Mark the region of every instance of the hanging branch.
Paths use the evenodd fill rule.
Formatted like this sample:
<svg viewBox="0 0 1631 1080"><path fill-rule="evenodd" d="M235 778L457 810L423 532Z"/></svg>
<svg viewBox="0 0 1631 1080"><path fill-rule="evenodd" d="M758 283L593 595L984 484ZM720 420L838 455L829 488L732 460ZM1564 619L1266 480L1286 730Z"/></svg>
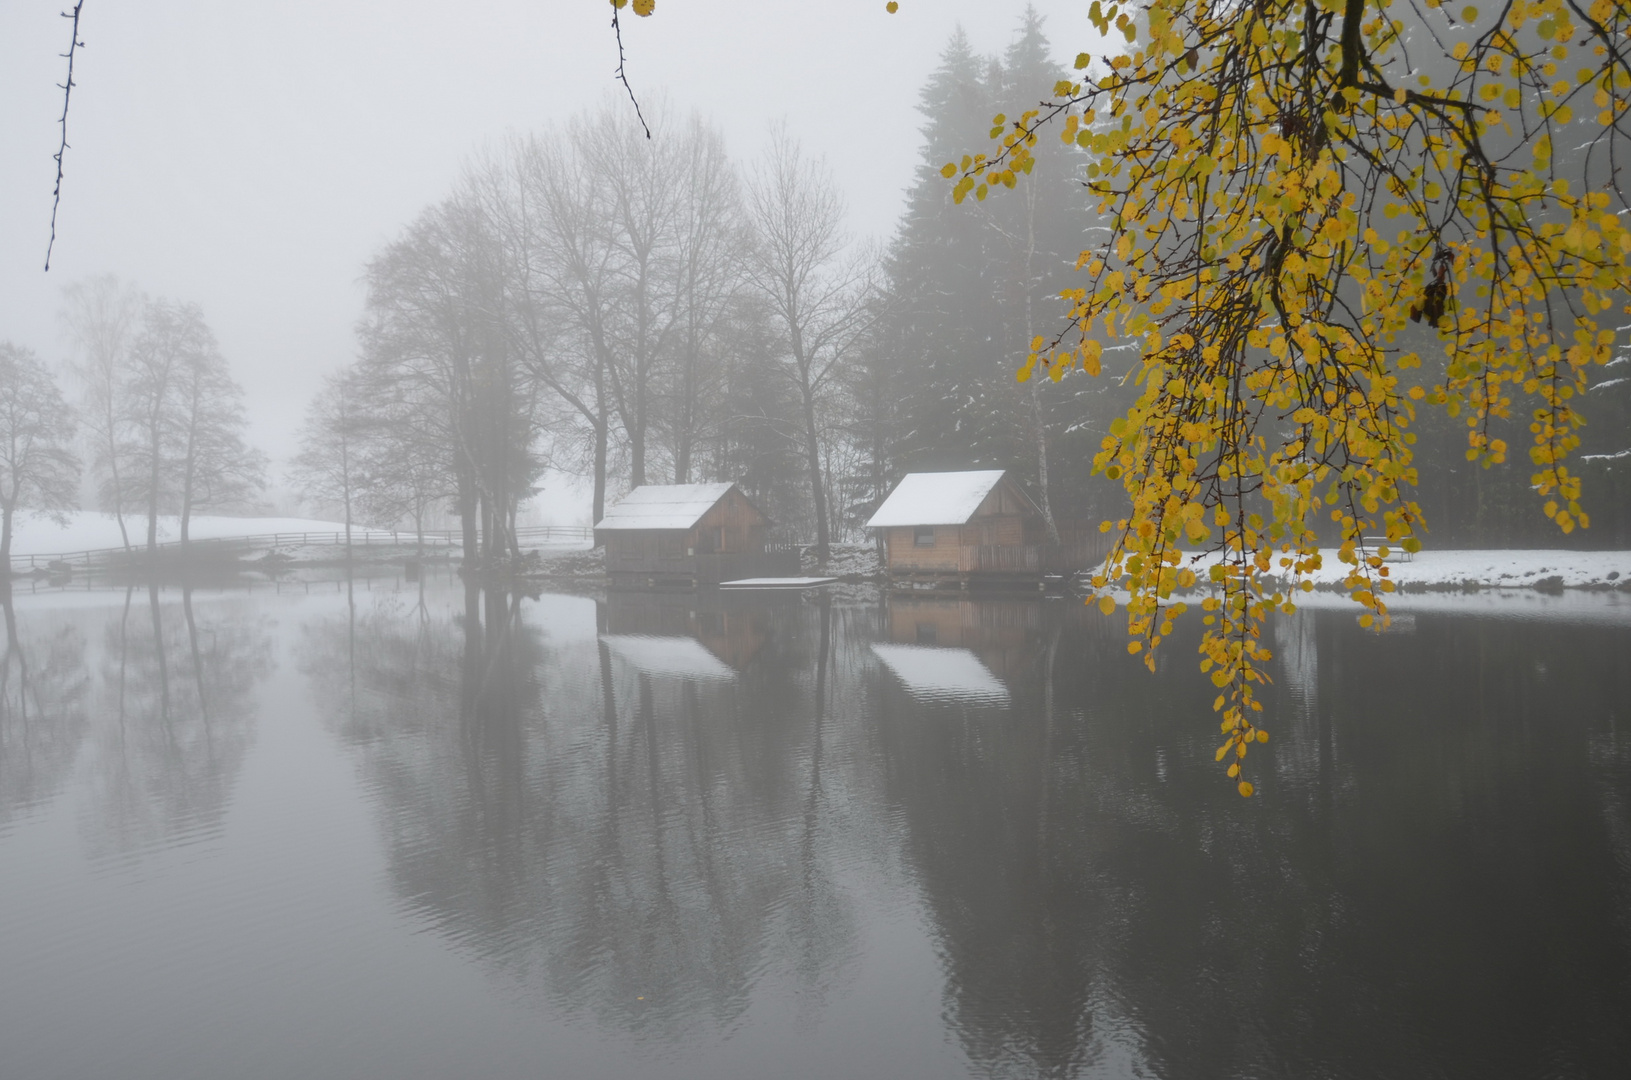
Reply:
<svg viewBox="0 0 1631 1080"><path fill-rule="evenodd" d="M639 103L626 76L625 67L625 52L621 34L619 7L613 4L612 22L618 53L618 63L614 77L623 84L634 107L648 141L651 137L650 129L644 118Z"/></svg>
<svg viewBox="0 0 1631 1080"><path fill-rule="evenodd" d="M59 149L53 157L57 165L50 225L50 234L44 268L48 273L56 232L56 222L64 174L63 159L68 146L66 129L71 91L74 85L73 68L76 50L84 45L78 36L78 27L84 0L77 0L71 12L60 12L61 17L72 20L69 50L63 55L67 60L67 77L65 83L58 86L64 90L64 106L59 122L61 137Z"/></svg>

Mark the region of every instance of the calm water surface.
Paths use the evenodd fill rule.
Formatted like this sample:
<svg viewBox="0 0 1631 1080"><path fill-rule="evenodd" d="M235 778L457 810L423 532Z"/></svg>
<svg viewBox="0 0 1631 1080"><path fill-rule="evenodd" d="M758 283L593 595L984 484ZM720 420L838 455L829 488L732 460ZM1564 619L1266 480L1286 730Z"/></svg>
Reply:
<svg viewBox="0 0 1631 1080"><path fill-rule="evenodd" d="M1525 619L1422 609L1383 637L1359 630L1350 611L1305 611L1270 628L1281 669L1268 701L1273 741L1249 758L1260 795L1242 801L1214 765L1209 683L1193 672L1193 638L1179 638L1155 678L1126 653L1118 623L1066 601L888 600L873 595L581 596L471 593L455 582L356 581L242 590L96 590L15 597L0 695L0 1077L33 1078L409 1077L1583 1077L1631 1075L1631 604L1613 596L1563 599Z"/></svg>

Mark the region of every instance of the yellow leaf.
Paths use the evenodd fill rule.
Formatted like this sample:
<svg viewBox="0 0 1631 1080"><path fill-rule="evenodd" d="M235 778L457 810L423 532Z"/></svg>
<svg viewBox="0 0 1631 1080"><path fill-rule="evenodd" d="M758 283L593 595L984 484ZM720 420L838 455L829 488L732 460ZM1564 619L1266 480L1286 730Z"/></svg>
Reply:
<svg viewBox="0 0 1631 1080"><path fill-rule="evenodd" d="M1238 785L1239 794L1243 797L1250 797L1254 792L1254 787L1252 783L1248 781L1241 781Z"/></svg>

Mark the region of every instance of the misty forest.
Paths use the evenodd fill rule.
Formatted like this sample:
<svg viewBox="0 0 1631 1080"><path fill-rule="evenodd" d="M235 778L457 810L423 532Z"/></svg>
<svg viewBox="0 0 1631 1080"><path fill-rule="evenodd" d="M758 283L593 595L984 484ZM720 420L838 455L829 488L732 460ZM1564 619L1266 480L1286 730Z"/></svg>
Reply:
<svg viewBox="0 0 1631 1080"><path fill-rule="evenodd" d="M474 150L455 189L415 218L363 268L368 300L357 326L357 359L315 392L286 481L307 513L380 528L459 528L466 560L493 564L517 557L516 519L549 470L589 481L591 524L624 492L644 484L734 480L764 508L787 539L816 547L864 539L862 526L901 475L917 470L1011 469L1055 528L1093 528L1124 513L1122 487L1094 473L1092 455L1133 397L1134 340L1106 344L1107 377L1016 381L1032 340L1061 326L1079 250L1107 228L1081 183L1086 152L1042 139L1028 181L1015 192L957 206L940 167L982 144L991 116L1019 112L1067 73L1053 62L1041 18L1029 12L1001 55L979 55L959 31L923 84L921 162L896 231L885 245L852 234L830 164L802 149L795 132L778 127L760 158L739 162L710 122L667 99L644 102L651 138L623 99ZM35 349L5 345L11 446L28 439L40 472L8 460L4 512L90 506L117 515L127 544L152 543L155 515L192 513L260 506L270 466L243 438L241 394L199 308L185 301L147 298L136 284L98 277L68 287L61 316L73 350L62 365L43 364ZM1458 424L1430 416L1419 431L1420 500L1433 546L1538 546L1557 542L1522 470L1466 462ZM1601 548L1631 544L1631 470L1616 465L1631 442L1631 381L1616 358L1591 383L1582 464L1595 523L1577 542Z"/></svg>
<svg viewBox="0 0 1631 1080"><path fill-rule="evenodd" d="M1631 1072L1631 388L1631 0L1529 0L1490 11L1388 0L665 2L224 5L158 0L138 11L80 0L59 13L0 8L1 146L0 265L0 1075L46 1077L980 1078L1628 1076ZM56 186L14 195L23 157Z"/></svg>

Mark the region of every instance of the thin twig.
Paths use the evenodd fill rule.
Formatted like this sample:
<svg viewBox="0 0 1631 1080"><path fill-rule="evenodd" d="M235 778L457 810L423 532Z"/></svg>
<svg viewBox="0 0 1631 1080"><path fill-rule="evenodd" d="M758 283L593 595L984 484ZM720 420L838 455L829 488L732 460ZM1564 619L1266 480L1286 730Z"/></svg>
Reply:
<svg viewBox="0 0 1631 1080"><path fill-rule="evenodd" d="M65 153L68 147L66 126L72 89L74 85L73 68L76 50L83 45L78 36L78 27L84 0L77 0L71 12L60 12L60 16L71 20L71 34L69 50L63 56L68 60L66 83L58 85L64 90L64 106L59 123L61 134L60 146L54 157L57 166L50 223L50 234L44 268L48 272L56 234L56 222L64 173L63 162Z"/></svg>
<svg viewBox="0 0 1631 1080"><path fill-rule="evenodd" d="M619 9L613 6L612 23L618 51L618 63L614 77L623 84L629 96L647 138L651 140L651 131L643 116L639 103L626 76L625 67L625 53L621 35Z"/></svg>

